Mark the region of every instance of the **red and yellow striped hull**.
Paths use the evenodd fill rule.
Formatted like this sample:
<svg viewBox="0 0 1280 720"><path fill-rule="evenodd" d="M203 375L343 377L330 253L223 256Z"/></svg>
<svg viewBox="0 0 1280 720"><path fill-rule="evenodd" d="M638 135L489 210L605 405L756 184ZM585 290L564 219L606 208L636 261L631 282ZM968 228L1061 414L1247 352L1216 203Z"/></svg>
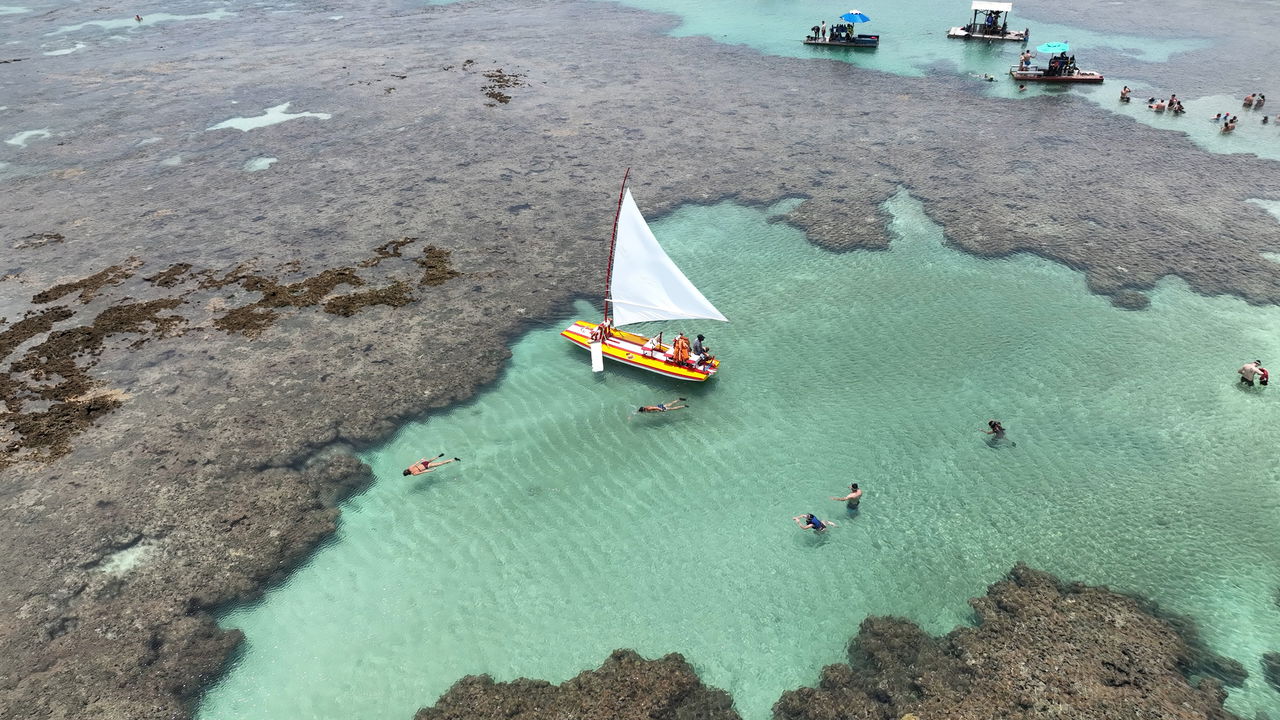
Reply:
<svg viewBox="0 0 1280 720"><path fill-rule="evenodd" d="M717 372L715 367L693 368L667 361L662 352L654 351L650 357L642 347L649 338L637 334L615 329L609 339L603 344L602 353L606 358L675 379L699 382L706 380ZM577 320L560 334L581 348L589 350L591 343L590 333L596 328L597 324Z"/></svg>

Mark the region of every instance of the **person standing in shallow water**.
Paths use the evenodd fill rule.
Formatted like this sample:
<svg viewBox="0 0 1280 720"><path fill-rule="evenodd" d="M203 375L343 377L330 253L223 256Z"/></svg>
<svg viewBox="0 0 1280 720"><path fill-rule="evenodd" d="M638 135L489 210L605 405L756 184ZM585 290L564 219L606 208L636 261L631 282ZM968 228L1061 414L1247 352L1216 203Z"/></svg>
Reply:
<svg viewBox="0 0 1280 720"><path fill-rule="evenodd" d="M981 431L989 435L993 435L995 440L1001 440L1005 438L1005 430L999 420L992 419L988 421L988 429Z"/></svg>
<svg viewBox="0 0 1280 720"><path fill-rule="evenodd" d="M1238 371L1240 378L1240 383L1252 387L1255 379L1260 373L1261 367L1261 360L1256 360L1242 366Z"/></svg>
<svg viewBox="0 0 1280 720"><path fill-rule="evenodd" d="M831 501L842 501L846 503L846 508L850 511L854 511L858 509L863 492L857 483L850 484L850 490L847 495L840 497L831 497Z"/></svg>

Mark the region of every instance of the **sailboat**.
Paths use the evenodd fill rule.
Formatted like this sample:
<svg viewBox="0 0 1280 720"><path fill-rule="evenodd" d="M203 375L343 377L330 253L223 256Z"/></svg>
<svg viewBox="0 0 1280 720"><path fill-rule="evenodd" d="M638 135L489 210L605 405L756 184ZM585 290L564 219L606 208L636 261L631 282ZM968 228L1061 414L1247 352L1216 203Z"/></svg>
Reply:
<svg viewBox="0 0 1280 720"><path fill-rule="evenodd" d="M654 321L707 319L729 322L688 279L662 249L639 210L627 186L628 170L624 177L620 192L610 248L603 323L576 321L560 334L580 347L592 351L592 371L601 372L605 358L680 380L705 381L717 372L720 362L715 359L683 358L688 355L687 346L683 350L670 343L655 343L650 337L618 329L629 324Z"/></svg>

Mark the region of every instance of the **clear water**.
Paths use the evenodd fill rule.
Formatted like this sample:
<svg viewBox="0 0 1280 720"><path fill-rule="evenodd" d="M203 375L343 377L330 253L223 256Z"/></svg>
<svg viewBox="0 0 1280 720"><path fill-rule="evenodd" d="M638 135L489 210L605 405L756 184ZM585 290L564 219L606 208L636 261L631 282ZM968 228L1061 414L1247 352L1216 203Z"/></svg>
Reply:
<svg viewBox="0 0 1280 720"><path fill-rule="evenodd" d="M47 127L42 129L30 130L18 132L4 142L7 144L19 147L25 148L30 141L37 140L49 139L53 135Z"/></svg>
<svg viewBox="0 0 1280 720"><path fill-rule="evenodd" d="M250 159L244 163L243 168L246 172L258 172L268 170L279 158L265 156L261 156Z"/></svg>
<svg viewBox="0 0 1280 720"><path fill-rule="evenodd" d="M313 117L322 120L331 119L331 114L305 111L296 113L286 112L292 103L287 102L280 105L265 109L263 115L248 117L234 117L207 128L207 130L236 129L245 132L300 118Z"/></svg>
<svg viewBox="0 0 1280 720"><path fill-rule="evenodd" d="M1019 559L1073 578L1143 592L1199 619L1210 644L1244 663L1254 675L1229 701L1237 711L1280 713L1280 697L1260 679L1259 655L1280 646L1280 610L1272 600L1280 575L1280 482L1270 430L1280 423L1279 391L1238 388L1234 371L1244 360L1280 358L1280 309L1194 295L1176 280L1160 285L1147 312L1123 312L1087 292L1081 275L1030 256L985 261L951 250L914 200L902 193L891 201L893 249L835 254L817 248L763 211L729 204L685 208L652 225L673 256L733 323L690 323L666 329L705 333L724 362L722 375L701 387L611 365L603 376L590 374L588 355L557 336L559 326L535 329L518 342L504 378L469 404L412 424L366 457L380 480L345 506L337 537L263 601L220 618L247 633L244 653L198 711L201 720L404 719L470 672L564 680L625 646L649 655L684 652L708 683L730 690L747 720L761 720L782 691L814 682L822 665L837 661L860 620L870 613L900 613L939 633L969 619L966 603ZM441 451L464 459L425 476L402 478L401 468ZM658 416L632 416L634 407L679 395L690 398L691 409ZM840 524L823 538L801 532L789 518L813 511ZM867 495L856 518L828 499L854 480ZM1005 421L1010 442L992 447L980 430L993 416ZM584 302L577 315L597 316Z"/></svg>
<svg viewBox="0 0 1280 720"><path fill-rule="evenodd" d="M101 20L93 20L60 27L45 35L57 35L77 32L92 28L96 28L100 30L112 30L174 22L180 22L192 20L218 20L234 17L236 13L223 9L220 9L206 13L187 15L176 15L168 13L147 13L141 22L137 21L133 16Z"/></svg>
<svg viewBox="0 0 1280 720"><path fill-rule="evenodd" d="M43 52L42 54L48 56L58 56L70 54L86 47L85 43L76 42L73 46L65 48Z"/></svg>

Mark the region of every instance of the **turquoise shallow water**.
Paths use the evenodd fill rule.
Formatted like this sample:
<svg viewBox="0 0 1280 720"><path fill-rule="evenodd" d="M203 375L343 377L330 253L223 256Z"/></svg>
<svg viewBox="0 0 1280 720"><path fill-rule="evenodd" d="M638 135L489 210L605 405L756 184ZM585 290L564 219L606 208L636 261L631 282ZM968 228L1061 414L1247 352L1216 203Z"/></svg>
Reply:
<svg viewBox="0 0 1280 720"><path fill-rule="evenodd" d="M366 457L380 480L345 506L337 537L263 601L220 618L247 633L244 653L199 709L201 720L313 718L401 720L469 673L566 679L625 646L650 656L684 652L708 683L730 690L747 720L764 719L781 691L814 682L821 665L839 660L860 619L873 612L905 615L938 633L969 619L966 602L1020 559L1069 577L1145 593L1198 619L1211 646L1242 661L1253 675L1229 700L1235 710L1280 712L1280 697L1262 682L1258 656L1280 646L1280 610L1272 598L1280 578L1280 477L1268 433L1280 420L1280 395L1237 388L1233 371L1246 359L1280 359L1280 307L1252 308L1235 299L1199 297L1174 280L1160 285L1147 312L1121 312L1087 291L1078 273L1030 256L985 261L949 249L914 200L902 193L892 200L892 250L835 254L821 250L764 211L727 204L682 209L652 225L678 263L732 321L666 328L705 333L724 361L722 375L700 387L614 366L601 376L590 374L587 355L557 336L559 326L533 330L518 342L504 378L473 402L410 425ZM422 478L401 478L400 469L438 451L465 458ZM662 416L632 416L633 407L678 395L690 397L691 409ZM810 510L841 524L823 538L798 531L789 518ZM827 499L853 480L868 492L857 518ZM979 431L990 416L1002 418L1015 445L991 446Z"/></svg>

